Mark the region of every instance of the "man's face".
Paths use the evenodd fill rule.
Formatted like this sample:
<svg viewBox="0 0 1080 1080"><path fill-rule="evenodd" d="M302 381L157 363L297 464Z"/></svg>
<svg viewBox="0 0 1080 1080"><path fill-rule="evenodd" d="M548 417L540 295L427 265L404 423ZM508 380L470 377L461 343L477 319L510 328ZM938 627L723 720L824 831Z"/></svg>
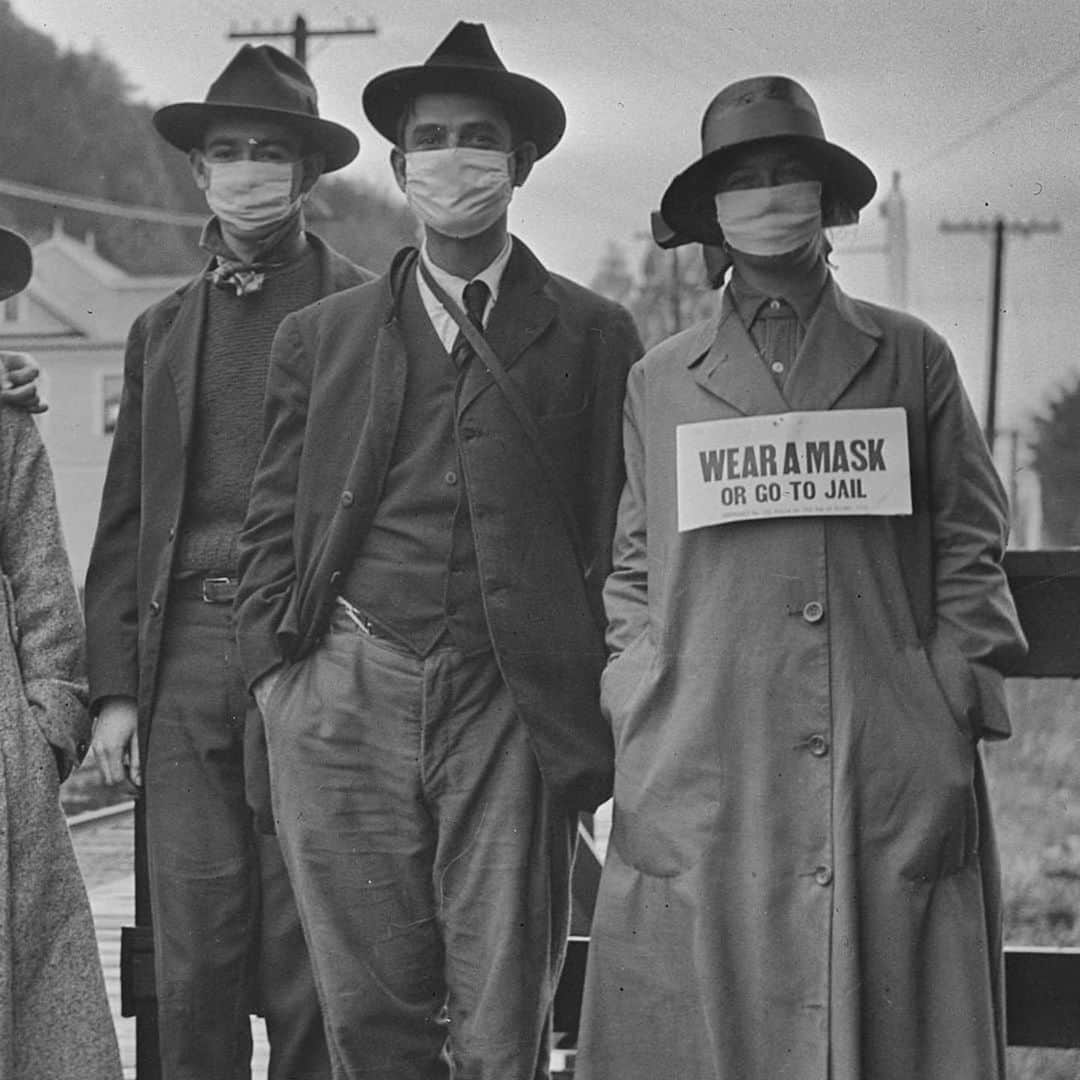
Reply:
<svg viewBox="0 0 1080 1080"><path fill-rule="evenodd" d="M504 110L498 103L486 98L456 93L422 94L412 102L401 125L399 144L392 152L391 161L399 187L405 189L405 154L454 147L463 147L513 153L511 176L516 187L523 183L535 159L536 147L529 141L515 147L513 130Z"/></svg>
<svg viewBox="0 0 1080 1080"><path fill-rule="evenodd" d="M755 146L750 146L737 151L725 162L717 177L715 189L716 193L735 190L771 187L805 181L820 181L822 177L819 170L798 143L783 139L777 139Z"/></svg>
<svg viewBox="0 0 1080 1080"><path fill-rule="evenodd" d="M197 186L205 191L209 183L209 166L247 160L301 166L295 170L294 196L309 191L321 173L323 161L320 154L304 155L304 142L299 133L285 125L269 121L239 117L212 121L206 128L201 148L192 150L190 156L192 170Z"/></svg>

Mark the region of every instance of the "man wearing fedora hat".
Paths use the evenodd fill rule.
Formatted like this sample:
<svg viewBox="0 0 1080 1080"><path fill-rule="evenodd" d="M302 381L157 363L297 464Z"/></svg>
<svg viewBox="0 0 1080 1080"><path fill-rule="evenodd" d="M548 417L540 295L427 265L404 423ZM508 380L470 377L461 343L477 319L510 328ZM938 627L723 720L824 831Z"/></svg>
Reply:
<svg viewBox="0 0 1080 1080"><path fill-rule="evenodd" d="M278 829L308 937L338 1078L533 1080L548 1074L549 1015L568 930L570 867L577 810L594 808L610 791L612 747L596 698L604 654L600 600L621 481L621 410L626 371L641 349L626 311L546 269L506 227L510 197L564 133L565 111L549 88L503 67L482 25L459 23L424 64L378 75L363 93L366 116L390 142L394 175L424 227L423 249L400 252L386 277L286 319L275 338L268 389L268 432L241 541L238 636L243 664L266 716Z"/></svg>
<svg viewBox="0 0 1080 1080"><path fill-rule="evenodd" d="M192 172L213 213L201 240L212 259L206 271L139 317L128 338L124 388L86 585L91 702L96 716L93 747L106 780L144 789L163 1077L230 1080L248 1073L251 1042L249 1013L254 1007L265 1016L271 1049L271 1078L328 1077L330 1069L310 966L270 815L261 720L250 702L236 661L231 606L237 578L237 538L261 441L267 366L272 336L286 314L370 277L304 229L303 202L321 174L347 165L359 150L352 131L318 116L316 89L301 65L270 46L243 46L210 88L205 101L168 105L153 116L160 135L190 157Z"/></svg>
<svg viewBox="0 0 1080 1080"><path fill-rule="evenodd" d="M613 825L592 928L578 1064L582 1080L651 1080L656 1076L788 1080L980 1080L1004 1077L1000 885L977 742L1010 734L1001 676L1026 648L1001 563L1008 528L1005 497L945 340L910 315L847 297L830 275L823 228L853 221L875 193L874 175L858 158L827 140L810 94L788 77L760 77L727 86L704 113L702 158L674 179L661 202L664 220L682 238L724 249L732 270L717 315L657 346L632 369L627 386L625 442L627 473L605 598L611 654L600 692L617 744Z"/></svg>

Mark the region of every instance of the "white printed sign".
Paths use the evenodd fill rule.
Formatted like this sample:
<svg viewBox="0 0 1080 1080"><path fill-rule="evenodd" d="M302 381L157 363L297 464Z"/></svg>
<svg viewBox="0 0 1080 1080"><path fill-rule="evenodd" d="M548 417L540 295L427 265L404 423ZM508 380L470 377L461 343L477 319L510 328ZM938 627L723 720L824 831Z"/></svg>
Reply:
<svg viewBox="0 0 1080 1080"><path fill-rule="evenodd" d="M708 421L677 425L676 436L678 517L679 531L758 518L833 515L902 515L911 513L911 491L906 418L903 407L873 409L797 412L765 416Z"/></svg>

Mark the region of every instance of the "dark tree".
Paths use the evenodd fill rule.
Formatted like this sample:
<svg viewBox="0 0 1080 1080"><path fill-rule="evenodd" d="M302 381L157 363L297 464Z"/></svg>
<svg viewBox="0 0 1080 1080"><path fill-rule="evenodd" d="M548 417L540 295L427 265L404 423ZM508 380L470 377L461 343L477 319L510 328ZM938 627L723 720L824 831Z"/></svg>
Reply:
<svg viewBox="0 0 1080 1080"><path fill-rule="evenodd" d="M1034 435L1031 443L1032 463L1040 481L1044 544L1053 547L1080 545L1080 375L1076 375L1071 384L1061 388L1058 394L1033 421Z"/></svg>

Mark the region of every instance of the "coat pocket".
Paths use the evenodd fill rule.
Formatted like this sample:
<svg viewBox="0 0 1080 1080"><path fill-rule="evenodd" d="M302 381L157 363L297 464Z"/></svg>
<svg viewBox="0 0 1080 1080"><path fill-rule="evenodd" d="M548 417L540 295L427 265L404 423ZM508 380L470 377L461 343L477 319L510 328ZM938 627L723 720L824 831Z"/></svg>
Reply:
<svg viewBox="0 0 1080 1080"><path fill-rule="evenodd" d="M600 701L602 713L611 725L618 745L618 729L620 725L620 713L633 696L635 691L641 684L655 657L650 638L650 629L647 625L623 651L610 659L601 674L600 685Z"/></svg>
<svg viewBox="0 0 1080 1080"><path fill-rule="evenodd" d="M957 653L945 665L935 666L926 650L916 645L905 650L907 665L900 673L903 701L883 713L892 716L892 722L877 729L876 752L889 769L879 772L874 801L864 814L864 842L887 836L901 875L915 883L937 881L967 867L977 852L979 843L979 818L975 795L976 734L972 722L972 677L967 660Z"/></svg>

